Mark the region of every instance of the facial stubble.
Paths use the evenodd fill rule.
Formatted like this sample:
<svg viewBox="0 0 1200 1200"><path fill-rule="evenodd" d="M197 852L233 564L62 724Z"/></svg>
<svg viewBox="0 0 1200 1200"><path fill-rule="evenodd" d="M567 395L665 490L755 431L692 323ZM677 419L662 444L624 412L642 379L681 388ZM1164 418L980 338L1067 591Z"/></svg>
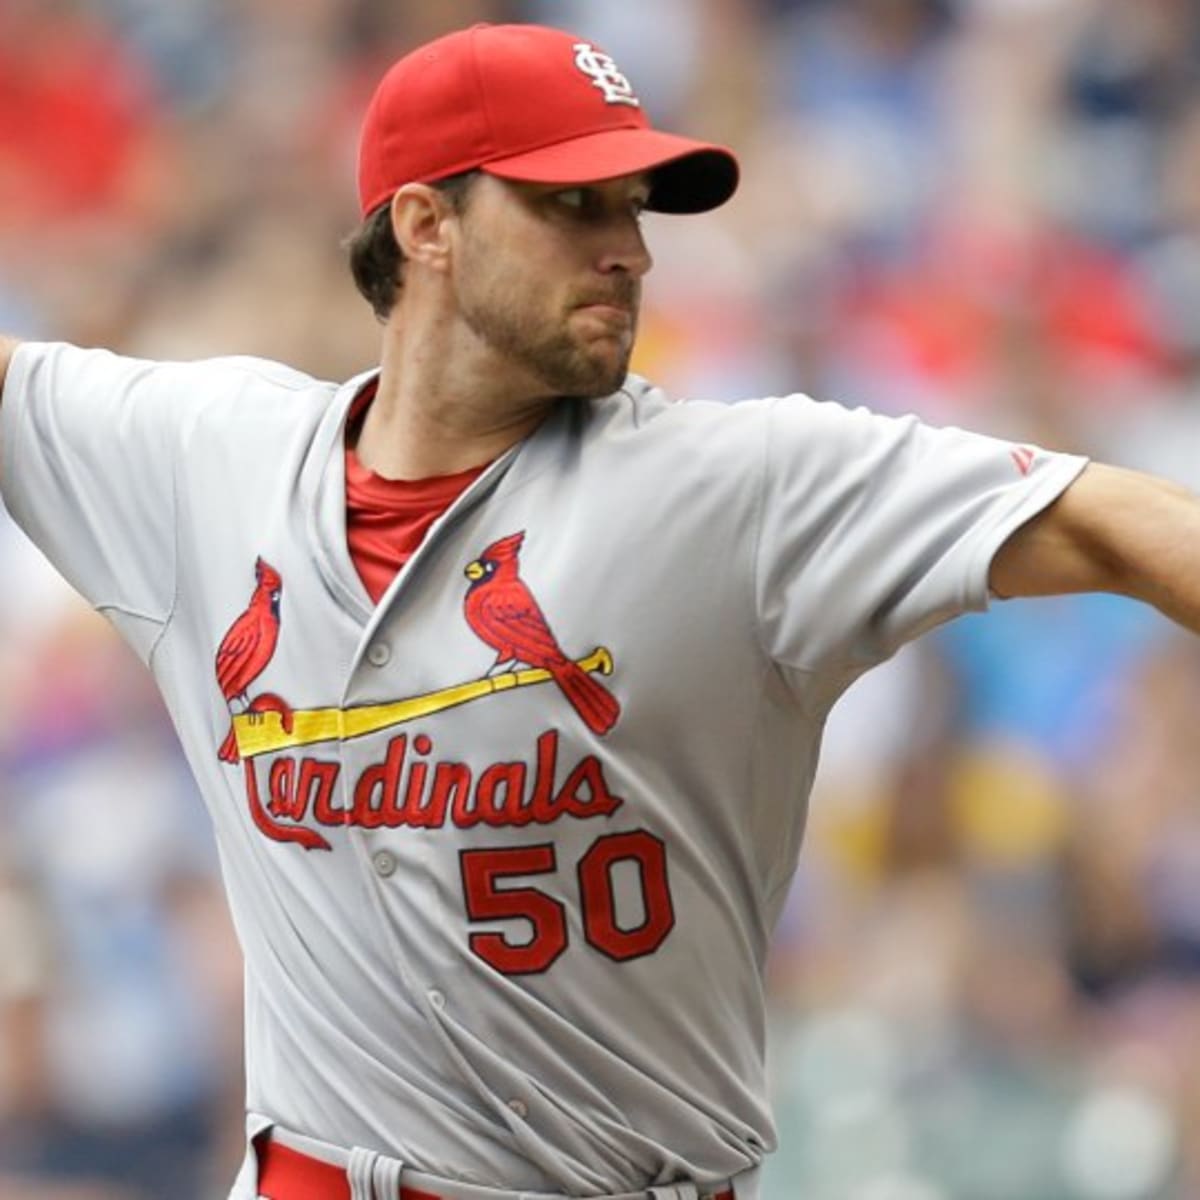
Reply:
<svg viewBox="0 0 1200 1200"><path fill-rule="evenodd" d="M459 311L465 323L480 340L528 372L551 392L562 397L599 398L620 389L627 375L636 327L639 287L634 279L624 276L592 295L578 297L575 304L568 303L560 314L546 312L544 296L529 291L526 279L518 282L496 270L496 256L470 255L474 269L461 272L458 293ZM598 347L589 353L589 344L570 324L575 307L591 303L612 303L630 312L629 334L617 355ZM600 341L611 342L616 332Z"/></svg>

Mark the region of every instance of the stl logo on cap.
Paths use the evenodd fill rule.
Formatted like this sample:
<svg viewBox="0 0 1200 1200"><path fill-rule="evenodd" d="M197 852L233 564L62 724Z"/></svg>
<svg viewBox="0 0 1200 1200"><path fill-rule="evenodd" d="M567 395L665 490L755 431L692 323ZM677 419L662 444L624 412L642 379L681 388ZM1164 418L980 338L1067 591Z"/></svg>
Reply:
<svg viewBox="0 0 1200 1200"><path fill-rule="evenodd" d="M574 45L576 67L583 73L591 78L593 85L603 91L605 100L609 104L624 104L634 107L640 107L640 103L628 79L620 72L611 56L596 49L591 43L579 42Z"/></svg>

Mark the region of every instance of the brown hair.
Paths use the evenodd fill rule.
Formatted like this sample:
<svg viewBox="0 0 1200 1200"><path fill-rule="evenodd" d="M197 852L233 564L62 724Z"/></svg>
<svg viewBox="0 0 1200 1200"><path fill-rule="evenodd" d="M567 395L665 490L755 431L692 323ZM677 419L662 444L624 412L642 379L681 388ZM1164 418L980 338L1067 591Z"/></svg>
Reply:
<svg viewBox="0 0 1200 1200"><path fill-rule="evenodd" d="M391 219L390 201L375 209L345 241L351 271L358 290L370 304L376 316L381 322L387 319L395 305L403 282L404 255L396 240ZM470 184L478 172L470 171L437 181L430 185L447 196L454 211L460 213L464 210Z"/></svg>

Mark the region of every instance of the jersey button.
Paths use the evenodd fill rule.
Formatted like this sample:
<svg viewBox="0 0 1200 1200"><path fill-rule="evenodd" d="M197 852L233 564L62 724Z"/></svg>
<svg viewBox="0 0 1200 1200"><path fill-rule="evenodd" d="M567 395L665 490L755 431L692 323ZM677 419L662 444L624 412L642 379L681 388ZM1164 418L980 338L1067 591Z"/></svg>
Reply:
<svg viewBox="0 0 1200 1200"><path fill-rule="evenodd" d="M381 668L389 662L391 657L391 649L385 642L376 642L369 647L367 653L368 663L377 668Z"/></svg>
<svg viewBox="0 0 1200 1200"><path fill-rule="evenodd" d="M524 1101L518 1098L508 1100L508 1106L519 1118L524 1119L528 1116L528 1107Z"/></svg>
<svg viewBox="0 0 1200 1200"><path fill-rule="evenodd" d="M374 855L372 860L374 868L379 876L387 878L394 874L398 865L395 855L385 850L380 850Z"/></svg>

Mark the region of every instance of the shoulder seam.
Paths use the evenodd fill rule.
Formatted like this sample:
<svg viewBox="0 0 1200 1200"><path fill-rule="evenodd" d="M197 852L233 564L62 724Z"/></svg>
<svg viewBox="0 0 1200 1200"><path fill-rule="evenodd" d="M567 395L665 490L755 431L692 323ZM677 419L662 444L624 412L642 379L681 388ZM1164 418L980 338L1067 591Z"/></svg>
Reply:
<svg viewBox="0 0 1200 1200"><path fill-rule="evenodd" d="M153 625L165 626L167 618L155 615L127 606L114 602L99 602L93 606L96 612L101 614L114 613L144 621Z"/></svg>
<svg viewBox="0 0 1200 1200"><path fill-rule="evenodd" d="M300 392L316 389L329 389L338 390L339 385L332 382L305 375L284 364L276 364L279 368L279 376L254 364L258 361L248 357L226 356L202 361L196 365L224 365L230 369L291 391Z"/></svg>

